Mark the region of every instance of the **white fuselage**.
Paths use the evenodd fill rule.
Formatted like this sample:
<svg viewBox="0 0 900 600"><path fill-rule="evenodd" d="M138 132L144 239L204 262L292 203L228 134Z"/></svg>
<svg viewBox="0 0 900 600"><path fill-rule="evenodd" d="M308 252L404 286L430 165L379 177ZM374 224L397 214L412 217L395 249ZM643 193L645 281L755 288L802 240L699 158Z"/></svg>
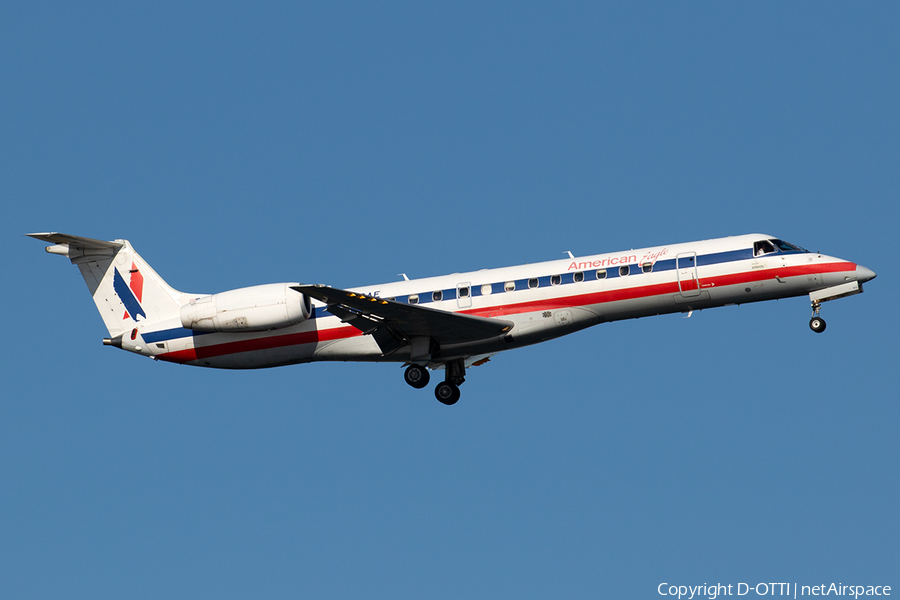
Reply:
<svg viewBox="0 0 900 600"><path fill-rule="evenodd" d="M453 359L477 357L554 338L603 322L797 296L860 280L855 263L817 253L777 251L756 257L753 243L772 238L765 235L748 235L649 248L361 287L350 290L365 295L446 311L503 319L514 324L511 330L494 338L439 348L423 364L439 364ZM310 317L297 325L269 331L246 333L200 333L183 328L177 320L141 328L136 338L123 340L123 348L166 361L218 368L259 368L315 361L411 361L409 346L385 356L374 339L330 314L325 305L314 300Z"/></svg>

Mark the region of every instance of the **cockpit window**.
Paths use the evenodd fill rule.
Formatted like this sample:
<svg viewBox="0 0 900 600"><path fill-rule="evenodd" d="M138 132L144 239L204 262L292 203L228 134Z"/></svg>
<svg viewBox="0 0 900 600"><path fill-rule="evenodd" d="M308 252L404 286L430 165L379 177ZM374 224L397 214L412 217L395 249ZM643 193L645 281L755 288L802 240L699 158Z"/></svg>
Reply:
<svg viewBox="0 0 900 600"><path fill-rule="evenodd" d="M791 244L779 239L772 239L768 240L777 247L781 252L786 253L808 253L808 250L798 246Z"/></svg>
<svg viewBox="0 0 900 600"><path fill-rule="evenodd" d="M754 257L757 257L776 252L776 248L771 242L763 240L754 243Z"/></svg>

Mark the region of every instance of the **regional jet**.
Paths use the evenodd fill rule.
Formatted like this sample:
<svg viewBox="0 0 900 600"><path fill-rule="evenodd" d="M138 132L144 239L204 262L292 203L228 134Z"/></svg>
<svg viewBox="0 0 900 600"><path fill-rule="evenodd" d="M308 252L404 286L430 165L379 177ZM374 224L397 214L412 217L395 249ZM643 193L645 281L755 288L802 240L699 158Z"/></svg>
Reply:
<svg viewBox="0 0 900 600"><path fill-rule="evenodd" d="M345 289L295 282L267 284L210 294L184 293L171 288L137 253L127 240L106 241L56 233L27 234L50 244L45 251L67 257L79 268L110 335L103 343L156 360L212 368L253 369L319 361L364 361L401 363L406 383L415 388L427 387L431 370L444 372L433 393L446 406L457 403L468 367L481 365L499 352L550 340L600 323L672 313L688 313L708 308L808 295L812 306L811 330L821 334L827 325L819 313L823 302L862 293L864 283L876 277L874 271L849 261L810 251L768 235L754 234L581 257L479 271Z"/></svg>

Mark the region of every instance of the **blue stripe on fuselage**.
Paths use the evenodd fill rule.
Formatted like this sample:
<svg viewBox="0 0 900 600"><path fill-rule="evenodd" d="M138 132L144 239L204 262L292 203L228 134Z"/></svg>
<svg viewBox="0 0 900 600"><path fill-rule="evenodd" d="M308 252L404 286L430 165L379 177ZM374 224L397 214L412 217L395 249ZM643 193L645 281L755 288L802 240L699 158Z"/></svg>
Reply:
<svg viewBox="0 0 900 600"><path fill-rule="evenodd" d="M619 265L596 269L583 270L585 282L628 276L632 277L645 274L642 270L640 264L634 263L629 265ZM727 251L703 255L696 255L696 263L697 267L753 259L753 248L743 248L737 250ZM676 258L655 261L652 267L652 274L676 269ZM432 295L433 291L418 292L419 300L416 304L428 304L433 302ZM456 300L456 288L442 289L442 301ZM531 289L528 284L530 278L514 280L515 291ZM490 285L492 294L505 292L505 282L493 282L485 285ZM560 273L562 278L561 285L574 284L574 272ZM538 288L544 288L551 285L550 276L538 276ZM481 285L473 285L470 289L470 297L482 297ZM409 295L395 296L395 302L408 303ZM620 275L619 267L629 266L628 275ZM694 265L682 263L682 268L690 268ZM597 276L598 272L605 273L601 278ZM775 255L786 253L780 252Z"/></svg>
<svg viewBox="0 0 900 600"><path fill-rule="evenodd" d="M159 342L206 334L208 332L196 332L192 330L184 328L171 328L173 329L155 331L142 333L142 337L146 343L150 343Z"/></svg>
<svg viewBox="0 0 900 600"><path fill-rule="evenodd" d="M751 247L736 250L696 256L697 267L752 259L754 254ZM629 277L639 276L644 274L639 264L631 264L582 271L585 282L622 277L619 272L619 266L629 266ZM141 335L147 343L157 342L205 334L182 328L171 329L145 333ZM676 258L657 260L653 265L652 274L676 269ZM325 307L313 307L309 318L314 319L330 316ZM457 288L441 290L444 301L455 300L457 295ZM432 304L432 291L419 292L419 304ZM490 285L492 293L496 294L505 292L505 282L494 282L485 285ZM561 273L561 285L574 284L574 272ZM551 286L551 276L537 276L539 289ZM527 290L529 278L515 280L515 291ZM483 296L480 285L471 285L470 296L475 297ZM408 303L410 294L395 297L395 302ZM124 282L116 270L116 275L124 287ZM605 277L598 278L597 272L605 273ZM125 287L129 294L131 290Z"/></svg>

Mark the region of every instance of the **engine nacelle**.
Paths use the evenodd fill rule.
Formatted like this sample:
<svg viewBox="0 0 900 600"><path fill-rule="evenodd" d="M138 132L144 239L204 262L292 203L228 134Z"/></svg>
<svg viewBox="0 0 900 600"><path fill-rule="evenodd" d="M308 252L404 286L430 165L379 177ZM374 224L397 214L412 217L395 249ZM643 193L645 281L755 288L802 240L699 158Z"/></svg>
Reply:
<svg viewBox="0 0 900 600"><path fill-rule="evenodd" d="M256 286L238 289L198 298L181 307L181 322L184 327L195 331L208 332L242 332L261 331L282 328L297 324L307 319L311 312L310 299L290 288L298 283L280 283Z"/></svg>

